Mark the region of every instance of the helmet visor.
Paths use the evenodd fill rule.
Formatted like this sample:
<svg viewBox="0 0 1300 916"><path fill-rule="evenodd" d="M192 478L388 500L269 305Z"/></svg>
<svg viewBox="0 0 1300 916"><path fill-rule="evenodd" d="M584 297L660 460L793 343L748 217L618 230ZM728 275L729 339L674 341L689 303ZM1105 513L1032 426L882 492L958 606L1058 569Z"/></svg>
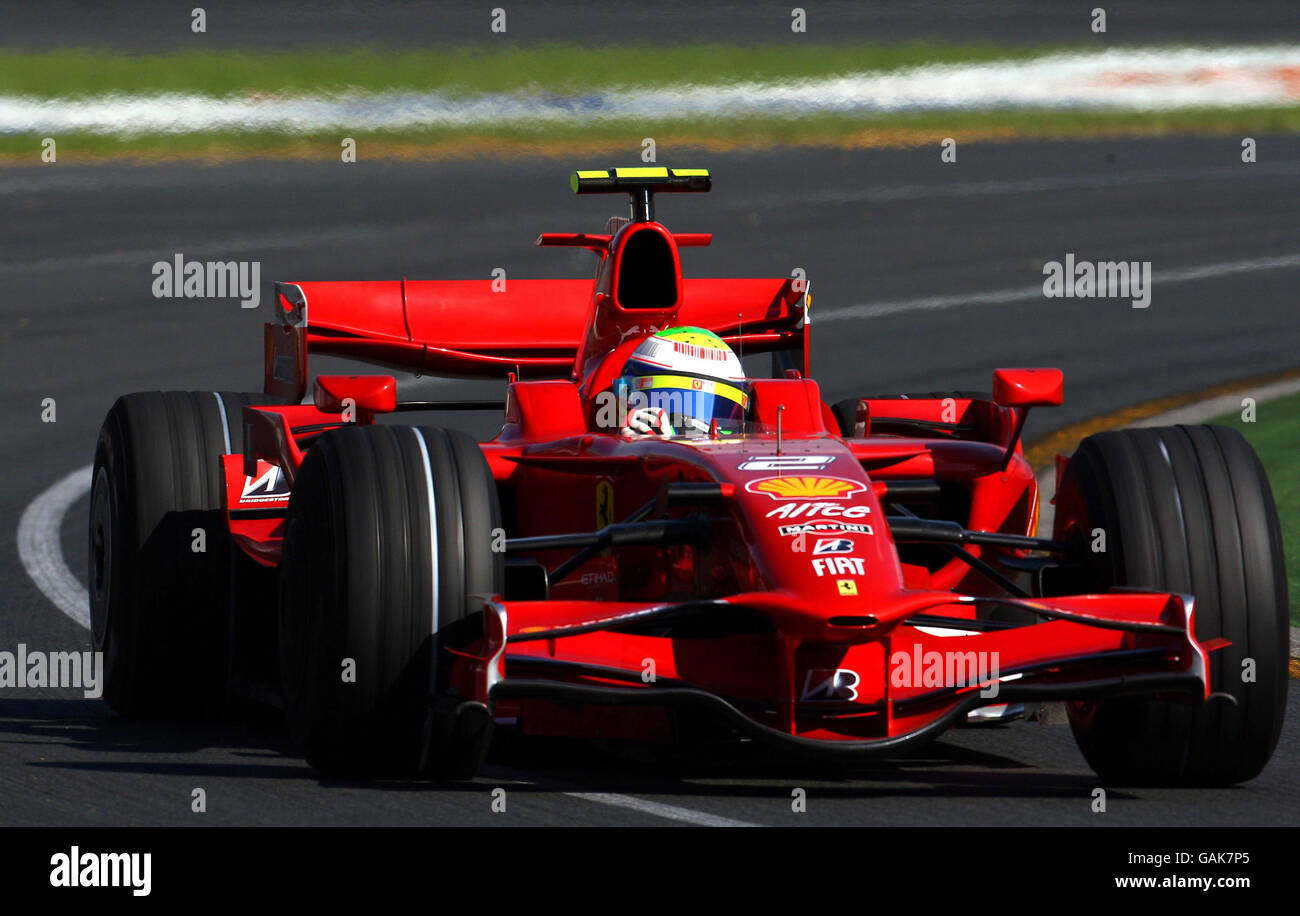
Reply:
<svg viewBox="0 0 1300 916"><path fill-rule="evenodd" d="M720 430L736 432L742 431L749 402L748 383L732 383L680 375L658 375L624 376L618 381L626 388L628 412L645 407L664 409L674 427L684 432L693 430L707 431L715 420Z"/></svg>

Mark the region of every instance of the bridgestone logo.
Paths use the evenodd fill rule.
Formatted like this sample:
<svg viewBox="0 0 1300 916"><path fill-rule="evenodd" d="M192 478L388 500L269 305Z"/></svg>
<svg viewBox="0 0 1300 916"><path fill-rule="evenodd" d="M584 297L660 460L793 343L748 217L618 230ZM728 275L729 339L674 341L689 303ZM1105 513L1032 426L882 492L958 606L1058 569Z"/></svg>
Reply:
<svg viewBox="0 0 1300 916"><path fill-rule="evenodd" d="M290 492L287 479L283 475L278 466L272 466L257 478L245 476L240 502L269 502L282 501L289 498Z"/></svg>

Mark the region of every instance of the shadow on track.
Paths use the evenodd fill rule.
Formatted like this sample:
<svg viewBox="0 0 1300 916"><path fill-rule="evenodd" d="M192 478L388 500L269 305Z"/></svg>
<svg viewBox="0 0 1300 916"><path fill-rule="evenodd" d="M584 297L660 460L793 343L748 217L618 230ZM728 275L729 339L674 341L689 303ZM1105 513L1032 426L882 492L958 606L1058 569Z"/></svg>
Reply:
<svg viewBox="0 0 1300 916"><path fill-rule="evenodd" d="M73 771L308 781L324 787L362 788L377 791L429 791L481 793L485 783L507 781L514 792L599 791L653 795L771 798L774 790L815 783L822 798L942 797L1077 798L1096 782L1091 774L1036 771L1033 765L1006 755L968 748L943 740L898 759L866 766L814 762L780 754L753 742L709 740L674 746L629 742L530 737L499 729L480 778L470 782L335 779L316 773L297 756L276 715L266 709L242 710L240 718L214 722L150 722L121 719L95 699L6 699L0 712L0 744L31 747L33 753L17 755L29 766ZM180 759L158 759L157 755L182 755ZM995 727L1007 732L1026 725Z"/></svg>

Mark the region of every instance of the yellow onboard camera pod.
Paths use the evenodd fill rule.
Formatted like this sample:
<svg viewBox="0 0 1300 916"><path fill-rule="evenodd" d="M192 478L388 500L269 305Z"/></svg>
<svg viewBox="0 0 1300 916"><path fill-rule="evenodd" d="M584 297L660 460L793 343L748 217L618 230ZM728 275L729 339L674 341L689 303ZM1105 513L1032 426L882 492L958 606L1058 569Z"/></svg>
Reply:
<svg viewBox="0 0 1300 916"><path fill-rule="evenodd" d="M656 167L631 167L575 171L571 177L571 187L575 194L626 193L631 197L632 221L654 220L653 199L654 193L691 192L708 192L711 188L711 178L708 169L688 168Z"/></svg>

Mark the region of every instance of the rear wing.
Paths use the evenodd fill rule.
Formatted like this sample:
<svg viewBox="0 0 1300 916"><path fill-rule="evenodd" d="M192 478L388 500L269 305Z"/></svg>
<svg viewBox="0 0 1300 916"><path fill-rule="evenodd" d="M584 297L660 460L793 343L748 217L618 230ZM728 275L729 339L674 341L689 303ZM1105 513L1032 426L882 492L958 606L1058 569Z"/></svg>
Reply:
<svg viewBox="0 0 1300 916"><path fill-rule="evenodd" d="M276 282L275 290L276 321L265 324L265 391L297 402L306 394L308 353L332 354L423 374L456 377L565 377L573 374L575 357L586 332L594 289L591 279L506 279L445 281ZM797 349L805 347L803 281L790 278L756 279L683 279L683 296L674 323L709 328L746 354Z"/></svg>

